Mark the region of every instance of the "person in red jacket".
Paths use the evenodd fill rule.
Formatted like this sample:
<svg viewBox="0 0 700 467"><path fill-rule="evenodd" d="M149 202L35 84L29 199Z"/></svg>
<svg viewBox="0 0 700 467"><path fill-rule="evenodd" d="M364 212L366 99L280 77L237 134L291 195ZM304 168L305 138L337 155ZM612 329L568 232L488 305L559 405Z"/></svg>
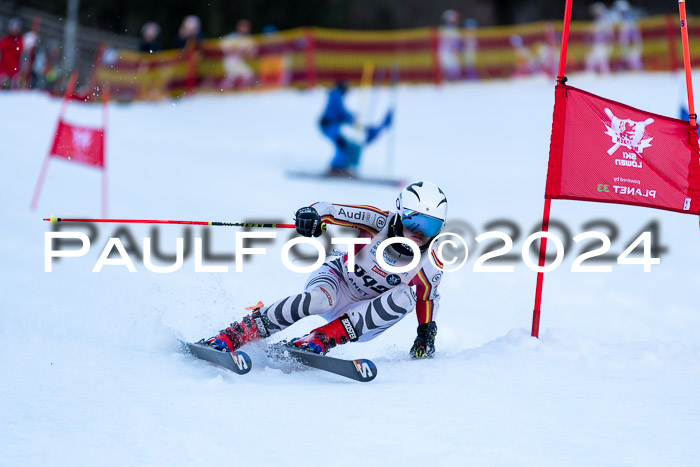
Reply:
<svg viewBox="0 0 700 467"><path fill-rule="evenodd" d="M15 17L8 22L8 34L0 40L0 82L3 88L11 87L15 87L20 76L20 60L23 49L23 39L21 33L21 21Z"/></svg>

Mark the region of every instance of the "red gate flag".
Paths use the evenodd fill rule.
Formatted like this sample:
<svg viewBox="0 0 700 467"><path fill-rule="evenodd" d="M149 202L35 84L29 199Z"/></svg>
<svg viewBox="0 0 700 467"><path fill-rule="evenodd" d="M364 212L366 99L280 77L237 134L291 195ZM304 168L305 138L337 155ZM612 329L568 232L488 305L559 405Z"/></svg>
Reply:
<svg viewBox="0 0 700 467"><path fill-rule="evenodd" d="M50 156L65 158L71 161L101 168L104 168L104 131L100 129L78 126L69 124L61 120L59 120L53 143L50 152Z"/></svg>
<svg viewBox="0 0 700 467"><path fill-rule="evenodd" d="M102 175L102 216L106 218L107 204L107 172L105 160L105 134L107 126L107 114L109 98L109 88L105 87L102 92L102 126L98 128L85 127L66 123L63 118L69 101L72 97L78 77L77 71L72 73L65 91L63 102L59 114L57 126L51 145L42 165L30 206L32 211L36 208L43 184L48 170L49 162L52 157L64 158L70 161L100 168Z"/></svg>
<svg viewBox="0 0 700 467"><path fill-rule="evenodd" d="M697 129L688 122L646 112L560 83L555 89L555 101L545 199L566 199L626 204L656 208L692 214L700 214L700 158Z"/></svg>

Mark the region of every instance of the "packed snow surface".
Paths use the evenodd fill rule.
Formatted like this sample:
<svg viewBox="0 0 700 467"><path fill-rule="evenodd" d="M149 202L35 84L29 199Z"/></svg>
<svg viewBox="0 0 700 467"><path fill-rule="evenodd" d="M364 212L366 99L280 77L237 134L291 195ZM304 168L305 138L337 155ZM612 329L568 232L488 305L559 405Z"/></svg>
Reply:
<svg viewBox="0 0 700 467"><path fill-rule="evenodd" d="M45 234L53 229L42 217L100 217L100 174L97 170L52 158L36 212L28 206L56 124L61 101L35 92L0 92L2 231L0 246L0 452L2 465L291 465L700 465L700 239L697 217L635 207L565 201L552 202L553 232L571 243L561 267L545 275L540 340L530 337L536 276L519 257L524 240L541 222L554 94L550 79L399 88L395 135L384 135L363 154L361 174L437 182L448 196L450 225L464 236L471 249L465 268L443 276L435 359L420 362L408 359L417 321L412 314L372 342L340 346L331 353L342 358L371 358L380 369L376 380L365 385L315 370L288 373L267 361L260 346L249 346L255 369L241 377L179 352L177 341L211 336L261 299L265 304L301 290L306 276L286 269L278 255L292 232L277 229L278 240L251 244L268 252L245 261L239 273L234 260L236 228L99 224L93 232L62 223L61 230L92 233L89 252L82 257L53 259L51 272L45 272ZM318 132L317 121L325 101L324 89L217 96L213 95L153 103L110 104L107 137L109 216L116 218L290 222L295 209L316 201L374 205L387 210L393 208L398 188L339 181L288 179L287 170L324 170L333 148ZM668 74L637 74L612 77L573 76L569 84L655 113L677 117L683 89L681 78ZM610 273L572 273L572 261L584 250L570 239L585 230L599 230L612 237ZM484 250L473 237L493 229L513 236L512 260L494 265L514 265L514 272L476 273L472 267ZM662 261L646 274L639 265L617 265L614 260L652 222ZM162 254L174 255L178 236L191 245L181 270L163 275L147 270L141 255L147 236ZM120 236L137 271L106 264L98 274L92 271L110 237ZM100 106L71 104L66 119L86 125L100 124ZM228 267L228 272L195 272L194 239L201 238L220 260L204 259L204 267ZM390 99L388 89L375 89L369 96L365 120L379 121ZM324 321L313 316L274 336L275 340L303 335ZM347 106L355 110L365 99L353 89ZM342 231L332 226L326 234L341 236ZM173 264L154 257L157 266Z"/></svg>

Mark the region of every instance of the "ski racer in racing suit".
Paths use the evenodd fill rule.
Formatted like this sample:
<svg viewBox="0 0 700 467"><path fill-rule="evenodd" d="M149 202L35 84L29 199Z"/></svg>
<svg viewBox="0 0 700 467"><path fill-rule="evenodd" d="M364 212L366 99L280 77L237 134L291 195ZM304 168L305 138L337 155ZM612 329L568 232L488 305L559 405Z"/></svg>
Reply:
<svg viewBox="0 0 700 467"><path fill-rule="evenodd" d="M368 238L370 243L349 246L354 250L354 266L349 254L328 261L308 277L303 292L282 299L268 306L259 303L254 307L248 308L252 313L204 342L220 350L231 352L252 341L269 336L310 315L322 315L328 323L312 331L306 336L292 340L291 344L323 355L337 345L352 341L366 341L374 338L395 324L415 308L418 321L417 336L410 350L411 358L432 357L435 351L434 343L437 330L435 321L439 300L438 288L442 275L441 264L431 246L431 242L440 232L445 224L447 209L447 200L441 189L431 182L424 181L411 184L404 188L397 198L397 212L384 211L371 206L335 204L323 202L299 209L295 218L297 233L309 237L322 235L322 222L360 229L360 238ZM380 243L393 238L411 239L419 248L421 253L415 260L411 248L400 240L386 247L383 252L384 263L399 268L416 262L408 272L396 273L387 270L376 260Z"/></svg>

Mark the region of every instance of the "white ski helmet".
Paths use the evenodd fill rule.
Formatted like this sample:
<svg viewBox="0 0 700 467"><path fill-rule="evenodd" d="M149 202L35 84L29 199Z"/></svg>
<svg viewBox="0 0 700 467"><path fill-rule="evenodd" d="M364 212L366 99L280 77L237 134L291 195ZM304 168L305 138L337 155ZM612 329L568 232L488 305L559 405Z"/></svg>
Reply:
<svg viewBox="0 0 700 467"><path fill-rule="evenodd" d="M412 232L420 232L428 238L432 238L438 235L446 223L447 209L447 200L443 191L434 183L426 181L419 181L406 186L401 192L397 199L398 214L404 228Z"/></svg>

